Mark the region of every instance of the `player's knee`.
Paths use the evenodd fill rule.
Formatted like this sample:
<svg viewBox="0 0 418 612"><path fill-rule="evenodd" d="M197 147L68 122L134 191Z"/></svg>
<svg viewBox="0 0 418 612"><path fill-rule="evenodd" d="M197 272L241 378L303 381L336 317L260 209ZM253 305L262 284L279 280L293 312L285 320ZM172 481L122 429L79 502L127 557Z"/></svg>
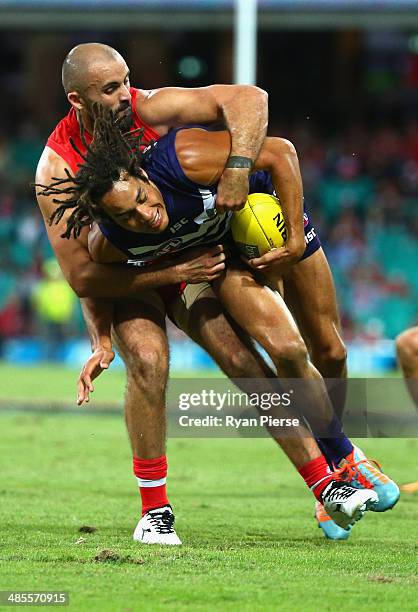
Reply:
<svg viewBox="0 0 418 612"><path fill-rule="evenodd" d="M142 346L135 350L130 352L128 357L125 362L127 368L128 376L141 386L146 386L150 384L155 384L155 381L165 381L168 373L168 357L164 348L154 346Z"/></svg>
<svg viewBox="0 0 418 612"><path fill-rule="evenodd" d="M222 368L229 378L251 378L254 374L254 361L253 356L244 350L229 350L228 353L223 360Z"/></svg>
<svg viewBox="0 0 418 612"><path fill-rule="evenodd" d="M308 352L305 344L301 338L293 338L295 339L290 339L278 345L270 347L267 351L277 368L280 374L281 370L290 368L295 372L305 366L308 360Z"/></svg>
<svg viewBox="0 0 418 612"><path fill-rule="evenodd" d="M322 372L323 369L332 371L343 368L345 366L347 359L347 350L345 345L340 338L336 338L334 341L327 343L320 347L316 355L315 362L318 362L319 368Z"/></svg>
<svg viewBox="0 0 418 612"><path fill-rule="evenodd" d="M400 334L396 339L396 347L398 358L401 364L407 363L418 358L418 327L409 329Z"/></svg>

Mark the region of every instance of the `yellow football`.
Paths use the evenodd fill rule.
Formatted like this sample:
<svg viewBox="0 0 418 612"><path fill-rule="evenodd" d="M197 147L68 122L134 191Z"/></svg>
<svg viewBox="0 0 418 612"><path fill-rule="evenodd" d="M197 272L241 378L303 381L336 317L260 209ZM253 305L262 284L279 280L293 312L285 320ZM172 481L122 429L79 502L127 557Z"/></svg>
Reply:
<svg viewBox="0 0 418 612"><path fill-rule="evenodd" d="M287 237L287 232L284 218L279 200L275 197L271 195L263 193L254 193L249 195L245 205L241 210L234 213L232 218L231 227L232 234L234 241L241 253L249 259L261 256L273 248L281 247L285 244Z"/></svg>

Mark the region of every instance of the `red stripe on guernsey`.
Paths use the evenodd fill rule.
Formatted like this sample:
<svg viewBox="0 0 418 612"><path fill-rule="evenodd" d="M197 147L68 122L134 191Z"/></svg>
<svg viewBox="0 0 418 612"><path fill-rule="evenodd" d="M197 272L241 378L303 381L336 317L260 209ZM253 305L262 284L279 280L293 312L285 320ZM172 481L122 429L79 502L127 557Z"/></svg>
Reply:
<svg viewBox="0 0 418 612"><path fill-rule="evenodd" d="M165 455L152 459L141 459L134 456L133 463L134 473L138 480L140 493L142 502L142 515L152 509L163 507L169 504L167 496L165 480L167 475L167 460ZM157 483L157 481L162 481L163 484Z"/></svg>
<svg viewBox="0 0 418 612"><path fill-rule="evenodd" d="M331 472L325 457L323 455L309 462L297 470L304 479L307 485L313 492L318 501L322 501L320 497L321 494L324 489L335 476Z"/></svg>
<svg viewBox="0 0 418 612"><path fill-rule="evenodd" d="M70 137L83 154L86 150L81 140L80 133L80 128L74 107L69 112L58 124L47 140L47 146L52 149L67 163L74 174L76 173L79 165L83 163L83 158L71 147ZM136 111L136 105L137 95L139 90L135 88L130 88L132 109L133 113L133 125L131 131L140 128L144 128L143 140L148 143L152 140L158 140L160 137L152 127L145 124ZM92 139L90 134L86 133L85 135L88 145Z"/></svg>

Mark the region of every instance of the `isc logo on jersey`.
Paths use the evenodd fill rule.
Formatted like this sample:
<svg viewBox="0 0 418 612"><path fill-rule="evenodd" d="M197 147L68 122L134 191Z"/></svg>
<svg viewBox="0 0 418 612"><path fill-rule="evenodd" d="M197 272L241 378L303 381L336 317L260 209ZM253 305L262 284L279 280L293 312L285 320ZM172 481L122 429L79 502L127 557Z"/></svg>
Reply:
<svg viewBox="0 0 418 612"><path fill-rule="evenodd" d="M263 193L255 193L249 195L246 203L243 209L234 213L231 224L232 236L239 250L248 258L259 257L273 248L278 248L285 244L287 237L287 231L282 211L279 200L275 197L271 195Z"/></svg>
<svg viewBox="0 0 418 612"><path fill-rule="evenodd" d="M183 218L181 219L170 227L170 232L174 234L175 233L181 229L182 229L183 226L188 224L188 222L189 222L187 218Z"/></svg>

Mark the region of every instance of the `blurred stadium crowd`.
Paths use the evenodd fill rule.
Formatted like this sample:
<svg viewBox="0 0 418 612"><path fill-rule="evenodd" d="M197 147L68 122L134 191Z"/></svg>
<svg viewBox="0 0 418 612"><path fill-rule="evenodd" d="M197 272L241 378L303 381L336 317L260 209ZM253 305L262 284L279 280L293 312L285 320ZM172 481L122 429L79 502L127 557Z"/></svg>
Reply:
<svg viewBox="0 0 418 612"><path fill-rule="evenodd" d="M417 272L418 256L418 123L408 123L403 130L396 130L388 126L369 130L353 123L343 135L327 140L317 138L306 130L294 136L300 156L306 197L330 263L337 286L345 339L348 341L359 338L371 341L382 337L393 338L406 327L417 321L418 276Z"/></svg>
<svg viewBox="0 0 418 612"><path fill-rule="evenodd" d="M418 322L418 123L414 119L418 102L418 37L399 33L317 32L264 32L259 45L259 80L270 93L270 133L291 139L298 150L304 182L306 202L329 259L338 290L345 340L352 343L365 341L370 347L381 339L392 339L403 329ZM46 138L67 107L57 79L63 57L73 45L86 40L85 36L9 33L0 39L0 54L6 59L0 66L0 83L6 95L0 97L0 111L5 118L0 128L0 358L12 359L10 349L22 339L22 351L27 359L32 342L41 339L42 350L36 349L38 357L60 358L63 340L84 337L84 327L78 301L62 278L54 261L31 185ZM141 37L98 33L92 39L108 41L126 56L136 85L151 87L167 84L192 86L231 81L232 41L230 33L196 32L183 36L179 32L160 37L145 31ZM395 366L393 344L390 343L391 368ZM180 332L170 328L173 339L182 339ZM316 49L312 55L304 53L305 48Z"/></svg>

